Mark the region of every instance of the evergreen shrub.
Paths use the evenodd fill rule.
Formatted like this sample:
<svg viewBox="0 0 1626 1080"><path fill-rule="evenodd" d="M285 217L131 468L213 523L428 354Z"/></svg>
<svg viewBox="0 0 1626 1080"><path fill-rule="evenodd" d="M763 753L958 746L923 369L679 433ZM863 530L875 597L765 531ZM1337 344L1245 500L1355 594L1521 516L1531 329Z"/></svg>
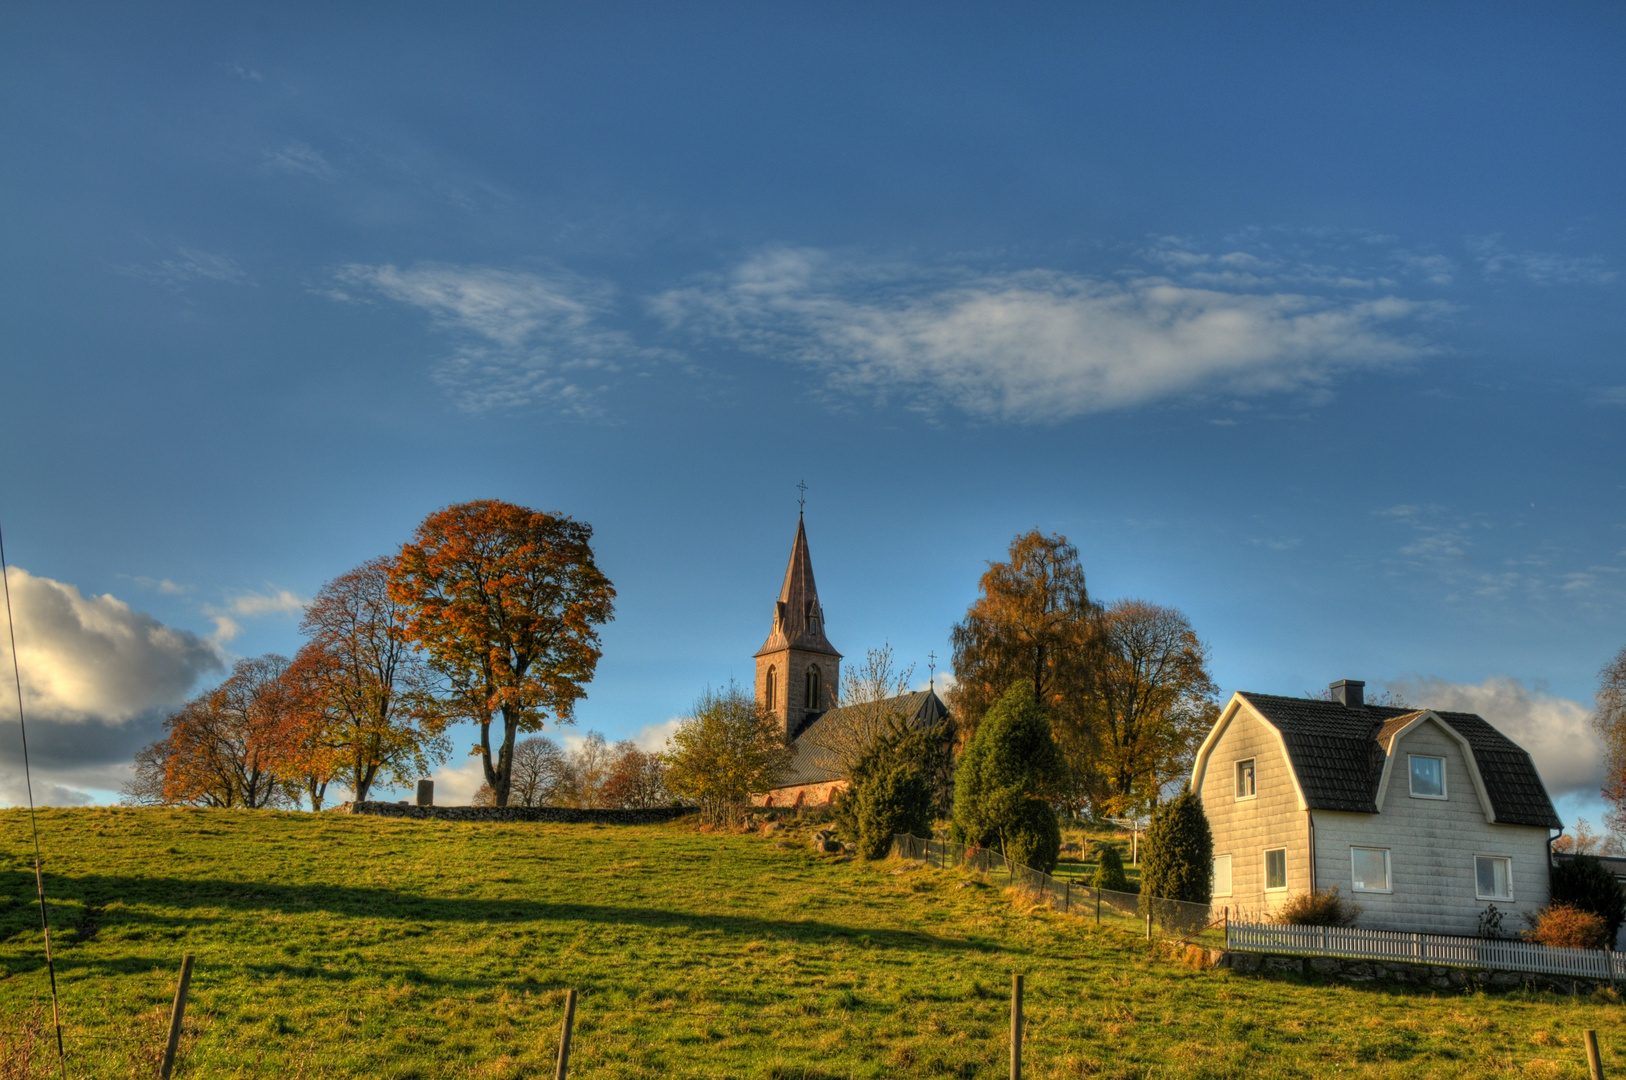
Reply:
<svg viewBox="0 0 1626 1080"><path fill-rule="evenodd" d="M1031 682L1017 681L986 713L959 759L955 779L953 839L966 844L997 845L1008 860L1016 862L1015 850L1041 861L1024 863L1046 873L1053 871L1059 850L1059 830L1048 802L1062 775L1062 760L1051 733L1050 716L1036 698Z"/></svg>
<svg viewBox="0 0 1626 1080"><path fill-rule="evenodd" d="M1102 844L1100 852L1097 867L1090 883L1094 888L1122 892L1129 892L1129 884L1124 868L1121 856L1115 846L1108 844Z"/></svg>
<svg viewBox="0 0 1626 1080"><path fill-rule="evenodd" d="M1154 808L1144 837L1141 865L1141 895L1192 903L1208 904L1212 893L1213 844L1211 831L1200 800L1188 787L1175 798Z"/></svg>
<svg viewBox="0 0 1626 1080"><path fill-rule="evenodd" d="M1550 873L1550 897L1553 904L1561 904L1593 913L1603 920L1608 943L1614 942L1626 917L1626 891L1606 865L1594 856L1579 855L1558 861Z"/></svg>

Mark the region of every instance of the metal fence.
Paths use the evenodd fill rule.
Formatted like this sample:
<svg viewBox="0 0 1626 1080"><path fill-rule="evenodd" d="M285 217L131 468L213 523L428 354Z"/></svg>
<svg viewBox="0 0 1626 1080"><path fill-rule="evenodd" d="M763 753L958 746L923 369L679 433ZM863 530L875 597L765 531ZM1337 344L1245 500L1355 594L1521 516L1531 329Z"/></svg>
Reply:
<svg viewBox="0 0 1626 1080"><path fill-rule="evenodd" d="M1549 947L1521 941L1342 927L1302 926L1232 921L1226 925L1226 948L1237 951L1330 957L1545 974L1613 982L1626 978L1626 952Z"/></svg>
<svg viewBox="0 0 1626 1080"><path fill-rule="evenodd" d="M1061 878L1006 860L1000 852L981 847L895 834L892 856L912 860L940 869L967 869L997 882L1003 877L1009 887L1017 888L1056 911L1086 917L1100 924L1143 934L1149 938L1157 934L1191 941L1211 931L1215 945L1220 944L1225 911L1210 905L1162 899L1141 894L1104 889Z"/></svg>

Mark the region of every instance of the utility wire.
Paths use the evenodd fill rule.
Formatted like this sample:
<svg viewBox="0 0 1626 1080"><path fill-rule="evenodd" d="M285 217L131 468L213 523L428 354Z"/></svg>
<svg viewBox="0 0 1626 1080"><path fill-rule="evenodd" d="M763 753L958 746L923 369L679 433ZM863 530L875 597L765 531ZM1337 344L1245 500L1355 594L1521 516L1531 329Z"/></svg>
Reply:
<svg viewBox="0 0 1626 1080"><path fill-rule="evenodd" d="M20 664L16 648L15 627L9 588L9 574L4 554L3 531L0 531L0 582L4 582L4 595L13 664L19 726L22 739L23 759L35 858L34 865L44 941L45 955L50 982L54 1022L59 1059L63 1080L67 1078L63 1037L58 993L50 942L47 908L43 882L39 837L31 782L20 677Z"/></svg>

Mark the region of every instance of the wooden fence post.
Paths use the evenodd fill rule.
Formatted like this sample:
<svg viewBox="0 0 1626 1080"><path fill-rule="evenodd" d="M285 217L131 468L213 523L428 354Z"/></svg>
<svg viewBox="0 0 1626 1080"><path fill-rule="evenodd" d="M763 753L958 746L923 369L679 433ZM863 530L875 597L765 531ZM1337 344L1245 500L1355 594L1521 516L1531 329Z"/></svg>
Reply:
<svg viewBox="0 0 1626 1080"><path fill-rule="evenodd" d="M1095 921L1098 926L1101 921L1101 909L1102 899L1100 886L1094 886L1096 903L1095 908Z"/></svg>
<svg viewBox="0 0 1626 1080"><path fill-rule="evenodd" d="M1153 940L1153 918L1152 913L1149 909L1146 914L1146 940L1149 942Z"/></svg>
<svg viewBox="0 0 1626 1080"><path fill-rule="evenodd" d="M1603 1072L1601 1062L1601 1057L1596 1036L1596 1031L1592 1029L1585 1029L1584 1034L1584 1041L1587 1054L1591 1080L1603 1080Z"/></svg>
<svg viewBox="0 0 1626 1080"><path fill-rule="evenodd" d="M574 1015L577 1001L577 989L570 989L567 993L566 1007L556 1068L555 1080L566 1080L569 1058Z"/></svg>
<svg viewBox="0 0 1626 1080"><path fill-rule="evenodd" d="M182 1028L190 981L194 965L194 955L184 954L169 1026L168 1035L159 1075L162 1080L169 1080L173 1070Z"/></svg>
<svg viewBox="0 0 1626 1080"><path fill-rule="evenodd" d="M1021 1080L1023 1004L1023 974L1013 974L1012 984L1011 1017L1010 1080Z"/></svg>

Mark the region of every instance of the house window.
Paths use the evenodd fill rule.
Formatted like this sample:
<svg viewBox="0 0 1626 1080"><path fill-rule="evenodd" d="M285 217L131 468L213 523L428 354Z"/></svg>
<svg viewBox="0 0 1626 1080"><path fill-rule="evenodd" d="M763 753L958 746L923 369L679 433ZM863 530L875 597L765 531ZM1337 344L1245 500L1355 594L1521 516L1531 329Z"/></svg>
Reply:
<svg viewBox="0 0 1626 1080"><path fill-rule="evenodd" d="M821 673L817 665L809 666L806 676L806 708L813 710L819 710L822 702Z"/></svg>
<svg viewBox="0 0 1626 1080"><path fill-rule="evenodd" d="M776 706L777 674L775 666L770 666L766 674L765 687L765 701L767 709L773 710Z"/></svg>
<svg viewBox="0 0 1626 1080"><path fill-rule="evenodd" d="M1265 872L1265 890L1286 890L1286 849L1275 849L1264 852Z"/></svg>
<svg viewBox="0 0 1626 1080"><path fill-rule="evenodd" d="M1476 892L1477 900L1500 900L1509 901L1513 899L1511 881L1511 859L1506 857L1475 856Z"/></svg>
<svg viewBox="0 0 1626 1080"><path fill-rule="evenodd" d="M1413 798L1429 798L1446 799L1445 762L1442 757L1409 755L1410 793Z"/></svg>
<svg viewBox="0 0 1626 1080"><path fill-rule="evenodd" d="M1256 794L1256 783L1255 762L1254 758L1236 762L1235 770L1236 788L1236 799L1242 799L1253 798Z"/></svg>
<svg viewBox="0 0 1626 1080"><path fill-rule="evenodd" d="M1212 896L1217 897L1227 897L1232 895L1232 856L1228 854L1214 857L1213 862L1213 881Z"/></svg>
<svg viewBox="0 0 1626 1080"><path fill-rule="evenodd" d="M1387 893L1392 891L1390 872L1390 849L1351 847L1352 881L1354 891Z"/></svg>

